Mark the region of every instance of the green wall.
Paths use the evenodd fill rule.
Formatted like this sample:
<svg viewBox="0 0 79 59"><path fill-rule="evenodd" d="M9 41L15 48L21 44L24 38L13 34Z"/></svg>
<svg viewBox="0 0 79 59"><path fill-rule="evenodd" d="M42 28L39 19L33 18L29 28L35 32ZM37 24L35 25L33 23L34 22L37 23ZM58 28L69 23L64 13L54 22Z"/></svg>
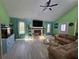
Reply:
<svg viewBox="0 0 79 59"><path fill-rule="evenodd" d="M78 19L78 14L77 16L78 10L78 6L77 5L71 9L66 13L64 14L66 15L64 15L52 23L55 23L53 24L58 23L58 28L54 28L54 25L53 28L53 33L55 34L59 33L59 24L65 23L69 24L70 23L74 23L74 25L73 26L69 26L68 24L68 34L73 35L74 35L74 30L76 32L74 28L75 28L75 23L76 23Z"/></svg>
<svg viewBox="0 0 79 59"><path fill-rule="evenodd" d="M25 34L31 36L31 31L32 23L32 19L27 18L23 20L25 20L26 27L25 28L26 31L25 32L27 33Z"/></svg>
<svg viewBox="0 0 79 59"><path fill-rule="evenodd" d="M0 24L9 24L10 19L9 18L5 11L3 4L2 6L2 1L0 0ZM1 54L1 42L0 44L0 56Z"/></svg>
<svg viewBox="0 0 79 59"><path fill-rule="evenodd" d="M15 38L18 38L16 39L26 37L24 36L29 34L30 33L28 32L32 30L28 28L30 27L28 26L32 25L32 20L30 19L22 19L15 17L10 17L10 21L13 25L13 31L15 35ZM25 33L23 34L19 34L19 30L18 26L19 22L24 22L25 24Z"/></svg>
<svg viewBox="0 0 79 59"><path fill-rule="evenodd" d="M26 30L25 32L25 34L19 34L19 30L18 26L19 22L24 22L25 24L25 29L26 29L26 24L25 20L23 20L19 18L14 17L10 17L10 21L13 25L13 31L15 35L15 38L23 38L24 37L26 33Z"/></svg>
<svg viewBox="0 0 79 59"><path fill-rule="evenodd" d="M23 38L26 34L26 36L31 34L32 21L32 19L27 19L29 18L23 19L22 19L14 17L10 17L10 21L13 25L13 30L15 34L15 38ZM25 34L19 34L18 24L20 21L25 23ZM43 27L46 29L47 29L47 24L50 23L51 23L51 27L52 25L52 22L44 21L43 22ZM46 30L45 31L44 29L44 34L46 34ZM52 27L51 28L51 34L52 32Z"/></svg>
<svg viewBox="0 0 79 59"><path fill-rule="evenodd" d="M4 6L2 4L1 0L0 1L0 23L3 24L9 24L10 19L9 18L5 11Z"/></svg>
<svg viewBox="0 0 79 59"><path fill-rule="evenodd" d="M17 18L10 17L10 23L14 24L13 25L13 33L15 34L15 38L18 38L19 37L18 32L18 22Z"/></svg>

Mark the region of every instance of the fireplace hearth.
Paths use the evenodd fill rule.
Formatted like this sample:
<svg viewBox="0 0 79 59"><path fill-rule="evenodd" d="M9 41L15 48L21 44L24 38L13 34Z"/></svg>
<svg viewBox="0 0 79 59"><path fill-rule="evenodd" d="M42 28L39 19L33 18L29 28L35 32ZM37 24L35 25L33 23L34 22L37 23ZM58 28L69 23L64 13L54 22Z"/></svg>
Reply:
<svg viewBox="0 0 79 59"><path fill-rule="evenodd" d="M38 35L41 35L41 30L34 30L34 33Z"/></svg>

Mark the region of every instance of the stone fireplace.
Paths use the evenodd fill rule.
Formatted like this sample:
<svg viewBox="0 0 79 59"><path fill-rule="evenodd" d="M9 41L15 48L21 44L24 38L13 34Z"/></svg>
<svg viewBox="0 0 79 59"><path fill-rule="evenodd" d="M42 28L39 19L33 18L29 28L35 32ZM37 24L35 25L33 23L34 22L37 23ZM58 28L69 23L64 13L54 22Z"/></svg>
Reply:
<svg viewBox="0 0 79 59"><path fill-rule="evenodd" d="M32 35L37 35L35 36L39 35L43 35L43 27L32 27Z"/></svg>

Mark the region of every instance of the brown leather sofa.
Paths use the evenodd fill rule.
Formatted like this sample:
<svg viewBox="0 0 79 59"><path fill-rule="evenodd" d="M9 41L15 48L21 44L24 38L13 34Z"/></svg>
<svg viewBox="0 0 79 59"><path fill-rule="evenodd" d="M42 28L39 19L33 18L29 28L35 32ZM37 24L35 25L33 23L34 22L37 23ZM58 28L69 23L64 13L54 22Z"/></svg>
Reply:
<svg viewBox="0 0 79 59"><path fill-rule="evenodd" d="M77 48L78 44L77 46L77 41L75 41L69 44L63 45L56 45L58 46L52 45L48 47L49 55L49 59L78 59L78 46Z"/></svg>
<svg viewBox="0 0 79 59"><path fill-rule="evenodd" d="M55 36L55 40L51 40L49 44L48 50L49 52L49 59L78 59L78 40L74 38L76 37L74 36L73 36L65 34L63 35L62 33L61 35L57 35Z"/></svg>
<svg viewBox="0 0 79 59"><path fill-rule="evenodd" d="M58 43L65 44L71 43L76 40L76 37L72 35L64 34L57 34L56 36L55 34L55 39L58 41L60 42Z"/></svg>

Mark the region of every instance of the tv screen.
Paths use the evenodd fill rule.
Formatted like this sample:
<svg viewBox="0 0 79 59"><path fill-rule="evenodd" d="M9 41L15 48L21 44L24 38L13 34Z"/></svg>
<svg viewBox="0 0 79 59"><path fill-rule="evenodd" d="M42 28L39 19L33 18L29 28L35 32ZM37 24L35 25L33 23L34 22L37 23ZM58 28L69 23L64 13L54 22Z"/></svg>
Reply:
<svg viewBox="0 0 79 59"><path fill-rule="evenodd" d="M37 20L33 20L33 27L42 27L43 23L43 21Z"/></svg>

